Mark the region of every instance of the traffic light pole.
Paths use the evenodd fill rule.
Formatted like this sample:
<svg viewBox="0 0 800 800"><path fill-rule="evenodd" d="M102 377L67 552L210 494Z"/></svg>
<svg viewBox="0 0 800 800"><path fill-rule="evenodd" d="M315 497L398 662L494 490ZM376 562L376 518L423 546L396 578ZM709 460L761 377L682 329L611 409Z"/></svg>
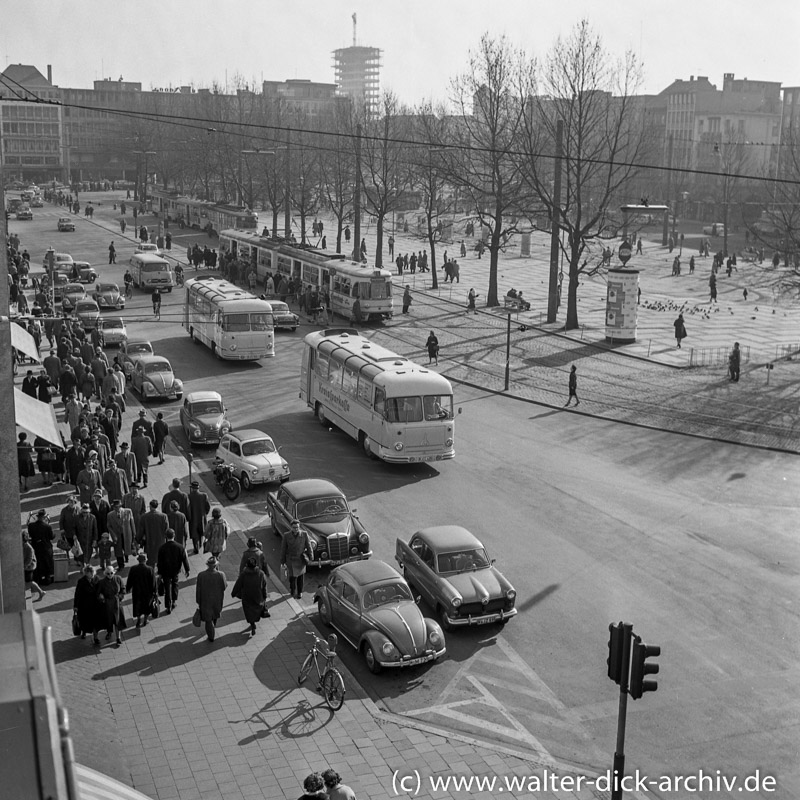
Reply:
<svg viewBox="0 0 800 800"><path fill-rule="evenodd" d="M632 634L632 623L623 623L623 643L621 667L617 738L613 764L613 782L611 796L611 800L622 800L622 787L621 782L624 775L625 756L624 752L628 690L629 670Z"/></svg>

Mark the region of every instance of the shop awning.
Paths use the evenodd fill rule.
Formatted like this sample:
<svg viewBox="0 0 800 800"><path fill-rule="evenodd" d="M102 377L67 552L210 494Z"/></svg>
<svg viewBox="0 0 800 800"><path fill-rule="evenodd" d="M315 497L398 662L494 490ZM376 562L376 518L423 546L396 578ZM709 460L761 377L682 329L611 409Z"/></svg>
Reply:
<svg viewBox="0 0 800 800"><path fill-rule="evenodd" d="M12 321L10 325L11 333L11 343L14 348L29 357L41 361L40 355L34 339L28 331L19 325Z"/></svg>
<svg viewBox="0 0 800 800"><path fill-rule="evenodd" d="M38 400L26 394L14 387L15 417L17 425L29 433L42 438L53 444L63 448L64 444L52 405Z"/></svg>
<svg viewBox="0 0 800 800"><path fill-rule="evenodd" d="M87 767L76 763L75 772L79 796L78 800L150 800L149 797L122 783L112 778Z"/></svg>

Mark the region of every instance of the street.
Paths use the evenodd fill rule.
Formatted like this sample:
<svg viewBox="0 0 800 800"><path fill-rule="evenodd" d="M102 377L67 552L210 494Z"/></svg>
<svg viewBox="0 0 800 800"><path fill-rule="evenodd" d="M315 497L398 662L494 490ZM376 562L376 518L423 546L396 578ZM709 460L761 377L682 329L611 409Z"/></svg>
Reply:
<svg viewBox="0 0 800 800"><path fill-rule="evenodd" d="M169 357L186 393L207 388L221 392L235 428L260 427L274 438L296 477L327 477L343 488L370 533L374 557L394 564L395 541L429 525L461 524L477 535L517 590L518 616L507 624L449 633L445 660L422 669L372 676L356 653L340 647L343 661L381 710L549 760L600 770L609 768L616 738L618 689L606 676L608 623L626 620L647 643L661 645L659 690L628 704L627 764L654 775L712 771L743 775L759 769L778 778L779 790L768 797L800 796L800 773L796 726L800 717L797 577L800 565L796 528L798 465L796 456L684 436L565 412L558 407L506 398L478 388L455 385L456 457L452 462L394 467L367 459L354 441L339 431L323 428L298 398L301 342L311 325L276 334L275 358L255 363L221 363L206 347L192 343L180 324L182 292L165 295L160 321L153 321L149 297L137 291L124 312L130 337L150 338L157 354ZM54 233L59 210L48 204L31 223L13 224L37 265L47 245L97 264L102 277L120 281L134 244L86 222L73 234ZM234 528L257 531L276 570L278 542L265 522L266 486L243 494L233 507L216 494ZM187 443L178 421L179 403L153 405L166 416L175 445L186 454ZM208 482L213 448L197 448L193 468ZM174 232L173 249L183 256L187 242L209 240L196 232ZM117 244L117 266L103 267L110 238ZM394 320L374 335L384 345L391 341ZM323 571L310 574L309 589L328 574Z"/></svg>

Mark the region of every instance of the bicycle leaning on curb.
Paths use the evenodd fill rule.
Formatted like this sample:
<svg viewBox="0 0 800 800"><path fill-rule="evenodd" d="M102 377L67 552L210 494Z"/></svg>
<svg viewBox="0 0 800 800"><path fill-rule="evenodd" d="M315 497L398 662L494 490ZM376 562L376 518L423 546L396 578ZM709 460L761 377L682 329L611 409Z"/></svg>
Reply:
<svg viewBox="0 0 800 800"><path fill-rule="evenodd" d="M326 703L333 712L342 707L346 691L343 678L334 665L338 640L336 634L332 634L328 637L327 642L311 631L305 632L314 638L313 644L301 667L297 680L299 685L303 684L311 671L312 665L316 668L318 679L318 689L322 694ZM319 663L320 658L324 661L322 670Z"/></svg>

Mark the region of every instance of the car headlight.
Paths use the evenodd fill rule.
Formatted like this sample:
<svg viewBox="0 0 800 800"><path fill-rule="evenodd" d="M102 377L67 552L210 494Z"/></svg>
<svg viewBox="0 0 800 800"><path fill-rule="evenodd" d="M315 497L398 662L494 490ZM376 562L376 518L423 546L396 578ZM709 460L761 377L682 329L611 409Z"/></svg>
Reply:
<svg viewBox="0 0 800 800"><path fill-rule="evenodd" d="M201 434L200 430L196 428L192 428L192 436L195 438L200 438Z"/></svg>
<svg viewBox="0 0 800 800"><path fill-rule="evenodd" d="M328 552L326 551L322 551L319 556L319 560L323 561L328 559Z"/></svg>
<svg viewBox="0 0 800 800"><path fill-rule="evenodd" d="M445 439L445 445L448 447L452 446L454 441L452 437Z"/></svg>
<svg viewBox="0 0 800 800"><path fill-rule="evenodd" d="M175 378L173 382L175 387L179 390L182 389L182 381L179 381L181 380Z"/></svg>
<svg viewBox="0 0 800 800"><path fill-rule="evenodd" d="M510 600L514 600L516 597L516 592L514 589L510 589L506 591L506 598Z"/></svg>
<svg viewBox="0 0 800 800"><path fill-rule="evenodd" d="M257 467L253 467L250 471L253 476L254 474L254 476L258 474L259 470Z"/></svg>
<svg viewBox="0 0 800 800"><path fill-rule="evenodd" d="M390 656L396 652L396 648L391 642L387 641L381 647L381 651L384 656Z"/></svg>
<svg viewBox="0 0 800 800"><path fill-rule="evenodd" d="M237 346L236 344L232 344L230 347L231 352L232 351L236 351L237 350Z"/></svg>
<svg viewBox="0 0 800 800"><path fill-rule="evenodd" d="M359 543L365 546L368 546L369 542L369 537L367 533L363 532L359 535L358 539Z"/></svg>
<svg viewBox="0 0 800 800"><path fill-rule="evenodd" d="M399 442L395 443L394 448L398 452L403 450L404 446L402 442Z"/></svg>
<svg viewBox="0 0 800 800"><path fill-rule="evenodd" d="M454 608L458 608L462 604L462 600L460 597L456 597L451 600L451 604Z"/></svg>
<svg viewBox="0 0 800 800"><path fill-rule="evenodd" d="M147 394L150 394L157 390L149 383L144 383L142 387L144 392Z"/></svg>
<svg viewBox="0 0 800 800"><path fill-rule="evenodd" d="M230 430L230 426L226 424L221 427L220 432L223 434L227 434Z"/></svg>
<svg viewBox="0 0 800 800"><path fill-rule="evenodd" d="M428 639L430 644L437 649L443 644L443 640L442 636L439 631L434 629L430 633Z"/></svg>

